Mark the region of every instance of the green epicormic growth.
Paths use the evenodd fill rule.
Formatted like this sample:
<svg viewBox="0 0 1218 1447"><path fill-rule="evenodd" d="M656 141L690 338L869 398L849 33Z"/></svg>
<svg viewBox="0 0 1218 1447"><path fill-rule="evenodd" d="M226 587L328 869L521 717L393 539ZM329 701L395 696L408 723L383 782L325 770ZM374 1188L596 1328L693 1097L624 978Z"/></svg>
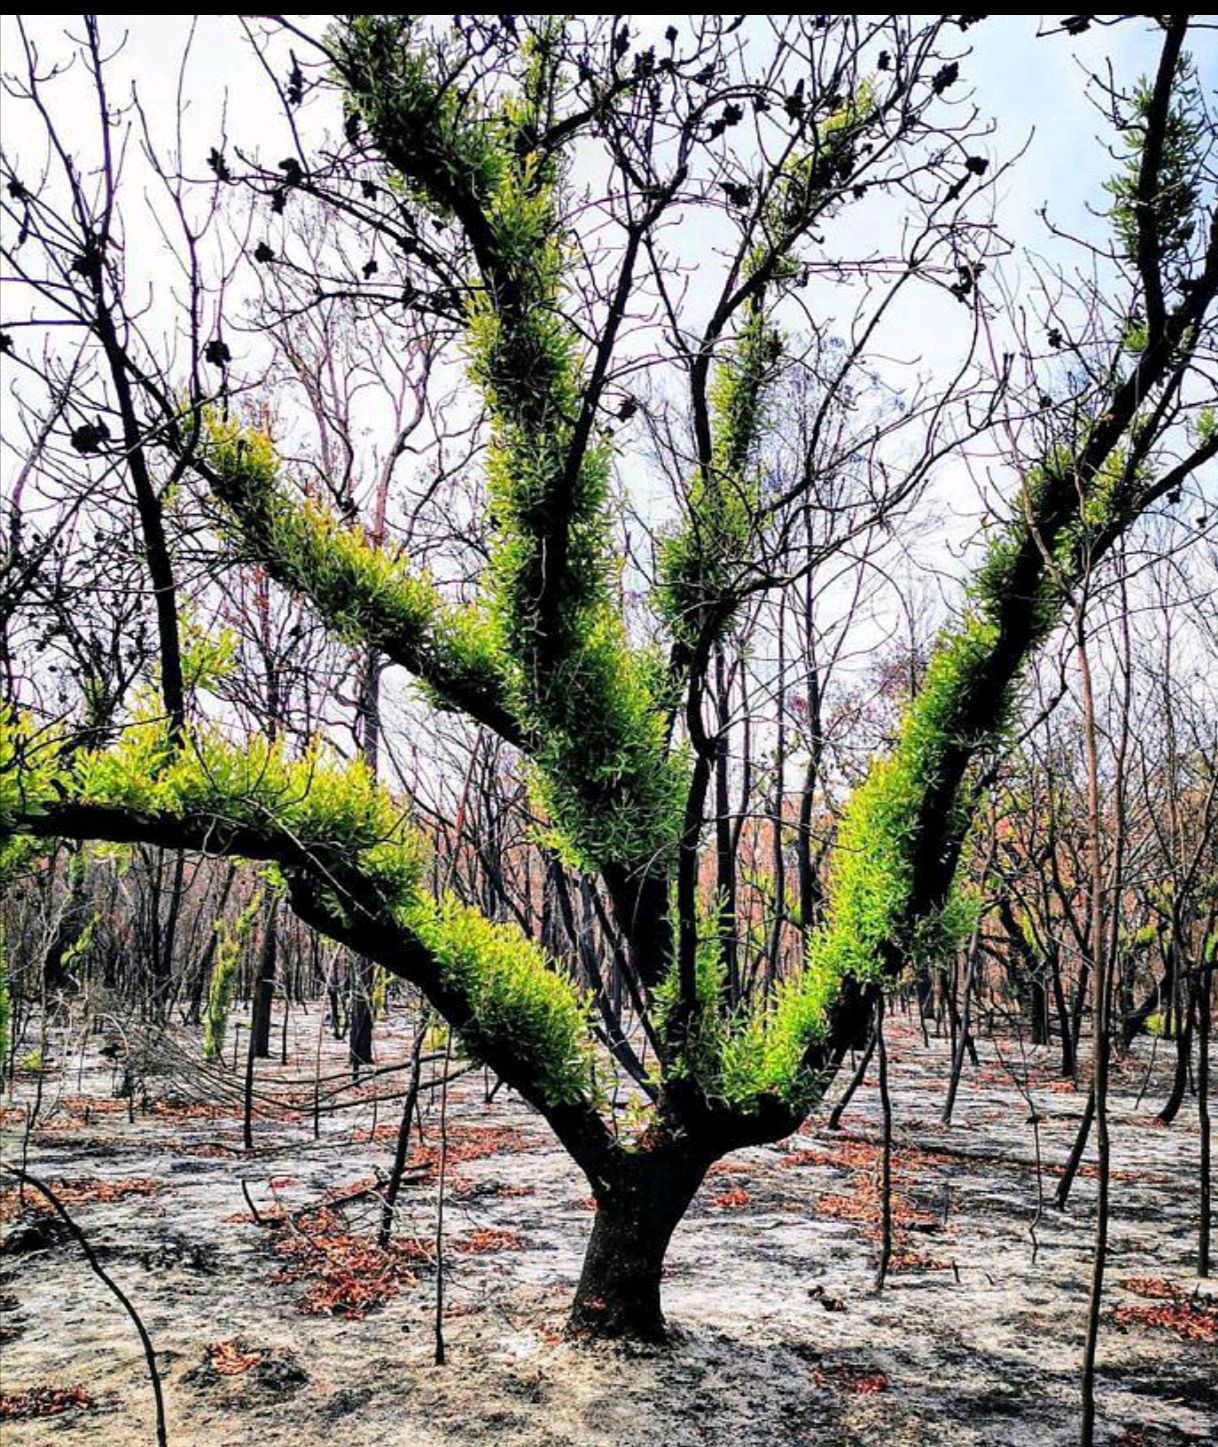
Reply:
<svg viewBox="0 0 1218 1447"><path fill-rule="evenodd" d="M479 1059L506 1044L548 1104L555 1105L594 1100L597 1093L589 998L533 943L512 926L492 924L479 911L448 898L436 904L420 897L407 913L406 923L435 959L446 984L461 989L470 1005L467 1019L452 1021L472 1058Z"/></svg>
<svg viewBox="0 0 1218 1447"><path fill-rule="evenodd" d="M280 478L280 462L270 439L254 429L207 414L201 453L217 496L231 514L244 547L286 587L309 597L340 636L381 649L421 678L438 704L471 707L478 716L498 710L504 689L501 673L503 662L491 621L474 609L448 605L430 579L412 572L393 550L374 546L360 527L343 524L314 499L294 497Z"/></svg>
<svg viewBox="0 0 1218 1447"><path fill-rule="evenodd" d="M8 713L0 725L0 828L16 816L30 817L58 802L117 809L169 820L203 820L290 840L301 861L315 861L322 872L340 860L376 886L385 906L393 911L411 902L421 877L425 849L403 813L361 760L339 762L319 743L292 759L282 742L255 735L236 748L214 726L192 725L179 747L150 700L110 747L61 755L49 739L35 741L28 721Z"/></svg>
<svg viewBox="0 0 1218 1447"><path fill-rule="evenodd" d="M758 1009L743 1005L733 1008L726 1003L725 976L720 937L714 921L701 921L696 962L696 1000L681 1025L679 1050L665 1062L665 1081L691 1080L709 1102L727 1104L742 1116L755 1112L776 1098L796 1113L810 1107L821 1093L822 1077L815 1064L808 1059L809 1046L824 1037L824 1002L802 997L795 982L780 983L775 998ZM655 992L656 1026L663 1039L680 996L678 968L674 963Z"/></svg>
<svg viewBox="0 0 1218 1447"><path fill-rule="evenodd" d="M235 748L215 729L193 725L176 748L165 720L152 714L150 705L109 748L63 755L56 740L37 731L28 717L0 709L0 833L28 823L54 806L67 804L119 809L154 819L189 821L217 834L226 826L243 828L267 841L265 852L291 871L307 870L310 888L339 919L350 913L345 884L359 883L363 908L368 890L409 941L422 945L456 1008L458 1031L473 1058L506 1053L520 1068L517 1078L547 1105L596 1097L587 999L563 973L513 926L491 924L473 911L448 900L438 906L421 889L427 849L398 804L362 761L338 762L319 743L292 759L283 744L256 737ZM252 919L252 904L220 945L209 1006L207 1050L214 1057L221 1047L231 985L226 969ZM276 838L289 847L280 853L270 846Z"/></svg>
<svg viewBox="0 0 1218 1447"><path fill-rule="evenodd" d="M218 937L209 987L203 1039L204 1059L218 1063L222 1057L234 987L241 954L249 939L263 898L263 890L256 890L245 908L233 920L217 919L214 927Z"/></svg>
<svg viewBox="0 0 1218 1447"><path fill-rule="evenodd" d="M1154 84L1143 78L1133 94L1131 118L1123 131L1124 156L1117 174L1104 185L1113 199L1111 218L1126 259L1140 265L1142 236L1154 236L1159 264L1180 260L1196 233L1202 182L1203 149L1201 120L1204 111L1191 61L1182 55L1173 100L1169 107L1160 140L1160 159L1151 194L1142 196L1144 162L1150 117L1154 107Z"/></svg>
<svg viewBox="0 0 1218 1447"><path fill-rule="evenodd" d="M1018 678L1030 654L1048 636L1087 563L1088 539L1111 523L1123 470L1120 458L1109 459L1080 497L1075 454L1063 448L1029 474L1016 516L994 540L973 579L964 619L940 638L916 696L908 706L894 749L873 764L850 800L838 828L831 864L825 921L810 940L805 971L781 994L773 1027L791 1050L785 1066L792 1067L799 1042L814 1051L845 978L877 983L917 956L947 952L972 928L976 903L961 889L915 898L919 865L930 878L967 831L976 798L964 772L978 754L999 744L1012 711ZM959 773L959 783L944 790L949 774Z"/></svg>
<svg viewBox="0 0 1218 1447"><path fill-rule="evenodd" d="M758 439L763 431L765 395L778 373L782 350L781 334L768 322L762 292L749 305L747 318L714 375L709 398L712 422L712 456L690 485L685 524L663 541L660 557L659 607L677 641L690 648L706 629L716 636L729 620L741 575L755 549L760 485L755 461Z"/></svg>
<svg viewBox="0 0 1218 1447"><path fill-rule="evenodd" d="M796 1107L813 1101L832 1012L847 978L877 985L917 957L941 956L965 937L975 922L975 900L959 888L942 897L916 898L918 870L926 851L944 852L965 835L975 799L966 781L951 790L945 818L933 807L934 833L927 829L928 802L937 799L949 770L963 770L977 754L998 744L1008 721L1021 665L1053 627L1087 560L1088 538L1110 523L1125 468L1114 454L1080 498L1074 455L1064 448L1029 476L1018 513L991 546L971 585L969 606L961 623L941 636L915 699L907 707L896 744L888 755L874 762L843 812L832 853L824 923L810 938L804 970L779 985L771 1005L746 1019L725 1013L712 940L698 956L698 1005L682 1067L697 1078L706 1093L746 1107L749 1099L772 1093ZM1069 510L1057 506L1064 495L1074 500Z"/></svg>
<svg viewBox="0 0 1218 1447"><path fill-rule="evenodd" d="M920 951L936 953L956 942L963 927L962 901L939 902L933 919L919 919L912 907L917 852L924 842L919 826L927 796L940 784L947 759L962 748L971 753L995 740L1006 718L1005 706L983 736L967 734L965 716L973 711L977 685L999 641L999 628L980 610L940 640L916 698L908 708L894 749L875 763L850 800L838 829L830 874L825 924L810 939L806 971L787 1008L815 1019L825 1013L847 975L862 982L877 981ZM965 827L969 809L967 799L956 805L957 827Z"/></svg>
<svg viewBox="0 0 1218 1447"><path fill-rule="evenodd" d="M669 757L653 662L630 648L612 590L617 566L610 540L609 451L584 408L587 385L578 335L562 314L564 262L557 157L539 148L558 85L547 33L529 39L525 82L506 104L480 111L455 86L442 84L443 50L428 50L409 22L364 16L344 28L339 61L351 104L368 126L383 156L437 215L456 215L471 243L480 276L468 300L470 369L487 403L490 425L487 471L494 531L490 605L510 668L516 707L532 739L542 795L572 854L589 867L617 864L653 869L671 848L678 826L684 770Z"/></svg>
<svg viewBox="0 0 1218 1447"><path fill-rule="evenodd" d="M811 146L780 172L759 218L763 237L751 251L742 272L744 285L752 288L741 323L715 370L709 390L710 454L689 485L684 523L663 541L660 556L659 608L679 646L689 650L698 640L719 637L732 618L745 572L757 551L760 534L761 479L757 453L766 429L766 400L782 369L783 339L770 314L775 297L800 274L795 248L814 221L836 202L839 185L853 172L861 130L876 112L872 90L865 81L850 102L821 120L812 130Z"/></svg>
<svg viewBox="0 0 1218 1447"><path fill-rule="evenodd" d="M799 269L789 250L810 225L840 198L842 187L848 184L855 169L858 143L863 129L878 115L875 89L871 79L863 78L848 101L816 123L811 133L811 143L780 170L763 216L769 233L766 246L757 252L755 264L771 266L776 274L790 277Z"/></svg>

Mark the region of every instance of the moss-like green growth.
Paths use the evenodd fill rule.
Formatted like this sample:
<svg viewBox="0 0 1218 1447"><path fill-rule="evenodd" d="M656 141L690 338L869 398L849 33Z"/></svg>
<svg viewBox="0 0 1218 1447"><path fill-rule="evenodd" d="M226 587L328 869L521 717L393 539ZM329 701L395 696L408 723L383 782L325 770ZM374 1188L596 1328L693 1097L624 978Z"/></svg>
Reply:
<svg viewBox="0 0 1218 1447"><path fill-rule="evenodd" d="M0 838L9 834L19 818L38 813L56 797L55 784L59 771L57 741L46 729L39 729L31 716L8 704L0 704Z"/></svg>
<svg viewBox="0 0 1218 1447"><path fill-rule="evenodd" d="M209 413L206 417L203 456L215 480L215 492L227 508L245 548L284 586L310 598L339 636L380 649L418 674L437 703L445 707L483 698L497 705L503 692L502 655L492 621L475 610L448 605L430 578L412 571L396 551L374 546L361 527L343 523L314 499L293 497L281 479L279 459L269 438L257 430Z"/></svg>
<svg viewBox="0 0 1218 1447"><path fill-rule="evenodd" d="M436 959L443 981L460 989L472 1011L467 1019L452 1022L473 1059L506 1050L537 1083L546 1104L557 1105L597 1099L589 998L514 926L493 924L476 910L449 898L438 905L429 900L417 899L403 914L403 920Z"/></svg>
<svg viewBox="0 0 1218 1447"><path fill-rule="evenodd" d="M180 608L179 613L181 664L184 685L189 696L194 697L200 693L215 692L216 688L232 675L237 665L237 635L231 628L209 630L200 624L186 608Z"/></svg>
<svg viewBox="0 0 1218 1447"><path fill-rule="evenodd" d="M945 768L960 766L1000 741L1010 714L1019 667L1057 621L1063 601L1085 563L1086 534L1111 520L1122 464L1118 457L1095 479L1080 503L1074 454L1060 448L1029 475L1015 517L993 542L973 579L964 620L939 638L921 688L907 709L895 747L886 757L875 761L849 801L839 826L832 856L825 923L811 936L804 973L783 987L767 1033L770 1071L776 1081L798 1083L800 1060L823 1040L831 1010L846 978L877 984L914 959L948 953L972 929L977 904L967 891L953 890L945 900L914 900L914 886L920 851L927 849L924 810L943 785ZM964 837L974 801L966 780L951 792L948 818L934 820L939 840ZM1026 611L1015 637L1007 632L1010 600L1028 585L1035 591L1019 603ZM1052 560L1045 565L1039 548L1048 539ZM993 662L1003 653L1011 655L997 671Z"/></svg>
<svg viewBox="0 0 1218 1447"><path fill-rule="evenodd" d="M383 967L378 965L375 970L371 1000L371 1008L373 1021L378 1022L384 1019L387 1009L389 981L389 973Z"/></svg>
<svg viewBox="0 0 1218 1447"><path fill-rule="evenodd" d="M425 44L409 22L359 16L342 31L337 51L350 102L366 122L386 160L437 215L456 215L472 245L481 281L469 291L469 367L487 402L490 424L487 475L495 533L489 581L490 605L510 678L515 709L533 740L544 803L566 840L566 852L591 867L618 864L653 870L669 853L679 825L685 770L668 755L660 702L652 691L653 668L630 649L611 587L616 568L609 514L610 453L583 416L585 385L581 341L562 313L564 254L557 159L536 147L556 97L551 30L531 37L524 50L521 84L496 109L480 108L475 96L441 81L446 60L441 45L425 56Z"/></svg>
<svg viewBox="0 0 1218 1447"><path fill-rule="evenodd" d="M726 1003L719 931L714 919L700 921L696 969L696 998L691 1013L676 1012L679 999L678 969L674 963L657 989L655 999L657 1029L669 1045L677 1045L665 1064L665 1081L692 1080L709 1102L727 1104L745 1116L759 1109L767 1097L776 1097L796 1111L807 1110L818 1097L823 1081L818 1072L805 1064L809 1043L823 1037L827 1000L808 999L800 980L780 982L775 998L758 1009L730 1008ZM673 1042L670 1021L680 1019L679 1040Z"/></svg>
<svg viewBox="0 0 1218 1447"><path fill-rule="evenodd" d="M736 1021L724 1004L725 967L723 963L716 909L709 918L700 913L695 968L695 995L689 1009L682 1009L679 963L672 961L653 993L653 1021L659 1038L667 1048L668 1057L664 1072L665 1080L695 1079L706 1096L725 1099L726 1093L722 1073L723 1055Z"/></svg>
<svg viewBox="0 0 1218 1447"><path fill-rule="evenodd" d="M979 682L999 640L997 626L975 612L938 644L920 691L908 709L896 745L889 755L875 762L849 802L839 826L830 873L825 924L811 937L804 974L780 995L774 1029L789 1045L782 1073L787 1074L803 1048L813 1047L823 1037L829 1011L847 976L863 983L880 981L901 964L921 954L942 952L955 946L966 926L968 911L964 901L954 901L920 920L911 908L921 812L928 795L939 785L946 757L962 745L976 749L994 741L999 725L985 738L968 738L962 731L962 713L973 709ZM967 799L954 805L963 820L968 812Z"/></svg>
<svg viewBox="0 0 1218 1447"><path fill-rule="evenodd" d="M419 32L418 17L361 15L344 22L332 35L332 49L339 58L349 109L362 118L374 135L389 134L405 145L414 141L417 159L411 168L396 166L416 197L444 219L456 216L469 227L471 212L493 194L509 161L486 119L471 113L471 100L464 85L436 83L436 74L445 68L444 43L427 39Z"/></svg>
<svg viewBox="0 0 1218 1447"><path fill-rule="evenodd" d="M974 581L965 618L940 638L919 692L906 711L896 745L888 756L874 762L849 802L839 826L831 862L825 923L811 936L804 971L779 985L772 1003L746 1020L725 1019L699 952L699 1006L677 1069L692 1071L707 1092L747 1108L748 1099L770 1093L799 1108L811 1103L820 1087L814 1064L845 980L877 984L909 960L947 953L970 931L976 905L965 892L954 892L932 907L915 906L914 889L924 807L942 783L945 768L964 751L969 757L998 741L1010 710L1010 692L989 703L980 733L974 721L996 651L1004 645L1002 605L1028 537L1029 521L1043 504L1050 484L1039 473L1028 486L1027 509L993 544ZM1060 605L1059 576L1040 580L1043 599L1021 646L1025 651L1050 628ZM967 786L953 795L945 833L964 831L972 804Z"/></svg>
<svg viewBox="0 0 1218 1447"><path fill-rule="evenodd" d="M1186 252L1196 232L1204 164L1204 109L1190 57L1183 55L1161 138L1161 155L1153 197L1139 200L1139 187L1155 87L1146 77L1139 81L1132 100L1132 116L1121 132L1125 153L1117 175L1104 184L1113 201L1110 213L1117 238L1125 257L1136 266L1139 262L1142 222L1157 239L1158 264L1177 262Z"/></svg>
<svg viewBox="0 0 1218 1447"><path fill-rule="evenodd" d="M216 919L214 927L218 937L208 995L207 1011L204 1022L204 1059L218 1063L222 1058L233 991L241 954L249 939L263 899L263 890L256 890L245 909L239 912L234 920Z"/></svg>
<svg viewBox="0 0 1218 1447"><path fill-rule="evenodd" d="M257 735L237 748L213 725L190 725L180 745L176 744L152 694L143 697L133 719L110 747L64 753L39 734L28 717L9 709L0 716L0 828L11 829L60 800L182 819L194 818L288 834L302 850L321 861L341 860L379 888L387 908L395 908L413 899L422 874L425 848L396 801L375 779L363 760L339 761L319 742L294 759L283 744Z"/></svg>
<svg viewBox="0 0 1218 1447"><path fill-rule="evenodd" d="M709 628L712 637L722 635L734 612L734 592L757 549L760 493L756 451L765 431L766 401L781 368L783 338L768 317L768 299L800 272L794 249L814 220L835 197L839 183L853 171L859 138L876 110L871 86L863 83L852 100L816 125L809 150L790 162L774 188L763 216L764 239L751 251L744 268L745 278L758 284L748 304L745 319L716 368L710 388L711 458L690 484L683 523L661 543L658 606L676 641L688 647Z"/></svg>
<svg viewBox="0 0 1218 1447"><path fill-rule="evenodd" d="M238 749L210 728L193 727L183 747L175 750L161 721L155 720L128 727L115 747L78 756L72 767L79 796L84 803L115 804L149 813L164 812L174 817L203 816L234 824L271 828L290 834L303 850L321 861L339 858L377 886L387 907L393 908L412 899L421 876L424 847L391 795L381 788L363 760L336 761L320 743L292 759L282 744L257 736Z"/></svg>
<svg viewBox="0 0 1218 1447"><path fill-rule="evenodd" d="M779 369L782 349L781 335L768 322L762 295L750 305L748 316L724 361L716 369L710 391L712 430L712 455L709 467L692 481L687 500L687 514L682 526L661 542L658 605L675 639L690 647L707 625L719 634L731 618L733 590L755 550L759 483L755 462L758 440L764 429L764 401Z"/></svg>
<svg viewBox="0 0 1218 1447"><path fill-rule="evenodd" d="M36 771L24 770L19 758L35 734L29 722L9 713L0 757L13 765L4 771L6 823L19 828L22 816L58 799L128 810L132 813L242 826L287 836L316 869L316 886L340 915L345 911L341 895L325 883L332 869L375 887L383 909L430 952L445 983L462 994L471 1013L459 1024L464 1041L474 1055L507 1053L548 1103L558 1104L596 1096L588 1000L544 953L512 927L491 924L476 911L449 900L438 906L420 891L426 848L400 808L361 760L341 762L319 744L292 758L283 744L256 737L236 748L214 729L192 724L177 747L149 695L144 710L109 748L77 752L56 765L54 750L44 748ZM256 899L221 939L211 985L204 1043L209 1058L217 1058L222 1047L236 959L257 907Z"/></svg>

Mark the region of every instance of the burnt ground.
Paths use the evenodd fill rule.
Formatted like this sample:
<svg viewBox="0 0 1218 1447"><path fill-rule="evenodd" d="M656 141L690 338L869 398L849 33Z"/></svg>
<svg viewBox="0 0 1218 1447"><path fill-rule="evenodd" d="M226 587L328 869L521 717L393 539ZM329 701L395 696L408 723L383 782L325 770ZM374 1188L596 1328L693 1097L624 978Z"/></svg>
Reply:
<svg viewBox="0 0 1218 1447"><path fill-rule="evenodd" d="M389 1165L402 1077L382 1076L355 1108L324 1117L317 1141L311 1115L317 1012L294 1020L298 1052L287 1067L260 1065L260 1089L276 1094L257 1117L255 1152L241 1152L237 1074L197 1075L198 1040L185 1034L150 1063L147 1102L130 1122L97 1037L53 1039L27 1168L61 1190L105 1267L136 1304L158 1350L174 1447L397 1443L431 1447L739 1447L806 1444L1064 1444L1077 1440L1077 1378L1091 1257L1095 1179L1080 1178L1067 1213L1037 1212L1038 1180L1028 1107L991 1044L966 1074L951 1129L939 1124L948 1061L945 1042L925 1047L906 1021L890 1026L896 1141L897 1265L882 1295L874 1292L878 1095L871 1077L833 1136L820 1115L788 1143L733 1155L712 1174L672 1245L664 1294L674 1342L667 1349L582 1348L559 1337L591 1218L587 1186L535 1116L505 1091L488 1104L478 1072L451 1086L445 1223L446 1366L433 1365L438 1112L431 1107L389 1257L371 1247L379 1205L372 1197L320 1211L322 1198L347 1195ZM1113 1082L1113 1226L1100 1355L1100 1441L1170 1444L1211 1441L1218 1421L1218 1348L1213 1287L1195 1279L1198 1136L1193 1102L1169 1131L1150 1124L1167 1088L1167 1053L1142 1040ZM1 1263L4 1447L71 1441L113 1447L153 1441L151 1394L136 1333L71 1241L45 1214L5 1193ZM1046 1052L1028 1052L1049 1196L1086 1098L1055 1078ZM5 1159L19 1159L34 1081L24 1076L5 1105ZM383 1064L406 1057L406 1022L386 1026L378 1047ZM324 1041L322 1075L341 1075L343 1046ZM55 1415L14 1417L40 1393ZM1000 1057L1018 1065L1022 1051L1010 1041ZM241 1181L264 1222L252 1221Z"/></svg>

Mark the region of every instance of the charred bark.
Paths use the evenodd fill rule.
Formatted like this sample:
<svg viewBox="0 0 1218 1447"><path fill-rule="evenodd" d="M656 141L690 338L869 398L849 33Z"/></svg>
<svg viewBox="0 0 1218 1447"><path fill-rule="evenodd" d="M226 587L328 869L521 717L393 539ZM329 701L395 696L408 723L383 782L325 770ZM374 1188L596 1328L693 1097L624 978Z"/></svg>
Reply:
<svg viewBox="0 0 1218 1447"><path fill-rule="evenodd" d="M661 1282L664 1259L672 1236L702 1182L714 1157L690 1147L669 1147L663 1152L621 1157L608 1177L593 1184L597 1209L569 1322L570 1334L580 1338L662 1340L667 1333L661 1305Z"/></svg>
<svg viewBox="0 0 1218 1447"><path fill-rule="evenodd" d="M253 1055L257 1058L270 1058L270 1030L277 964L278 944L277 922L278 899L273 897L268 906L260 955L258 976L255 984L251 1023Z"/></svg>

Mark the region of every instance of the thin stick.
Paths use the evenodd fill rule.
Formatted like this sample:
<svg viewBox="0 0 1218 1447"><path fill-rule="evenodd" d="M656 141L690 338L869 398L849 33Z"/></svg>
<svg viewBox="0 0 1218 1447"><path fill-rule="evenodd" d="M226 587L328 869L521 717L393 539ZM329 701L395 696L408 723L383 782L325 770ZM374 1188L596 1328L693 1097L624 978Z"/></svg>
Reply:
<svg viewBox="0 0 1218 1447"><path fill-rule="evenodd" d="M1213 966L1203 962L1200 967L1199 1048L1197 1086L1200 1139L1200 1217L1198 1251L1198 1275L1204 1278L1210 1276L1211 1212L1212 1189L1211 1184L1212 1164L1211 1125L1209 1104L1210 1066L1209 1054L1212 1017L1211 998Z"/></svg>
<svg viewBox="0 0 1218 1447"><path fill-rule="evenodd" d="M878 1059L879 1087L883 1120L881 1195L881 1249L875 1277L875 1288L878 1294L883 1290L892 1250L892 1201L891 1197L892 1175L892 1111L888 1085L887 1054L884 1033L884 1001L882 993L877 1003L875 1037Z"/></svg>
<svg viewBox="0 0 1218 1447"><path fill-rule="evenodd" d="M1032 1126L1035 1164L1037 1200L1035 1215L1028 1229L1032 1246L1032 1263L1036 1262L1039 1250L1038 1230L1044 1215L1044 1189L1040 1126L1042 1118L1036 1106L1032 1092L1030 1067L1027 1058L1019 1017L1016 1013L1015 1021L1021 1058L1021 1073L1017 1073L1004 1059L996 1034L993 1038L994 1049L999 1061L1016 1087L1028 1108L1028 1124Z"/></svg>
<svg viewBox="0 0 1218 1447"><path fill-rule="evenodd" d="M387 1188L384 1196L378 1242L382 1250L388 1247L399 1193L408 1156L411 1124L416 1108L419 1092L422 1058L422 1047L429 1025L429 1012L424 1012L418 1026L411 1053L412 1075L400 1122L395 1148L395 1155ZM448 1074L445 1070L445 1083Z"/></svg>
<svg viewBox="0 0 1218 1447"><path fill-rule="evenodd" d="M828 1130L837 1131L840 1127L842 1116L856 1091L864 1081L876 1044L876 1037L874 1029L868 1040L850 1081L829 1115L827 1126Z"/></svg>
<svg viewBox="0 0 1218 1447"><path fill-rule="evenodd" d="M245 1178L241 1178L240 1184L243 1195L250 1210L254 1222L259 1225L263 1224L262 1217L253 1200L249 1191L248 1184Z"/></svg>
<svg viewBox="0 0 1218 1447"><path fill-rule="evenodd" d="M445 1181L447 1156L447 1087L448 1065L451 1055L451 1027L447 1035L444 1078L441 1091L440 1114L440 1147L438 1173L436 1244L435 1365L440 1366L445 1364L446 1356L443 1329L444 1260L443 1255L443 1232Z"/></svg>
<svg viewBox="0 0 1218 1447"><path fill-rule="evenodd" d="M1068 1202L1069 1196L1089 1138L1095 1114L1095 1088L1093 1083L1089 1091L1083 1115L1069 1156L1064 1166L1055 1192L1053 1205L1060 1210L1064 1210Z"/></svg>
<svg viewBox="0 0 1218 1447"><path fill-rule="evenodd" d="M257 1033L251 1016L244 1085L243 1102L243 1144L246 1151L252 1150L253 1146L252 1122ZM255 1003L252 1008L256 1008L256 994Z"/></svg>
<svg viewBox="0 0 1218 1447"><path fill-rule="evenodd" d="M322 1042L323 1020L319 1017L315 1061L315 1067L313 1101L313 1139L318 1141L320 1134L320 1077Z"/></svg>
<svg viewBox="0 0 1218 1447"><path fill-rule="evenodd" d="M1104 881L1100 848L1100 805L1097 732L1090 666L1086 646L1082 610L1077 619L1077 648L1083 707L1088 819L1094 1002L1093 1019L1093 1072L1091 1098L1094 1110L1098 1160L1097 1197L1094 1252L1081 1375L1082 1412L1080 1426L1080 1447L1093 1447L1096 1417L1095 1370L1108 1243L1110 1164L1110 1145L1107 1107L1110 1001L1109 957L1104 943Z"/></svg>

